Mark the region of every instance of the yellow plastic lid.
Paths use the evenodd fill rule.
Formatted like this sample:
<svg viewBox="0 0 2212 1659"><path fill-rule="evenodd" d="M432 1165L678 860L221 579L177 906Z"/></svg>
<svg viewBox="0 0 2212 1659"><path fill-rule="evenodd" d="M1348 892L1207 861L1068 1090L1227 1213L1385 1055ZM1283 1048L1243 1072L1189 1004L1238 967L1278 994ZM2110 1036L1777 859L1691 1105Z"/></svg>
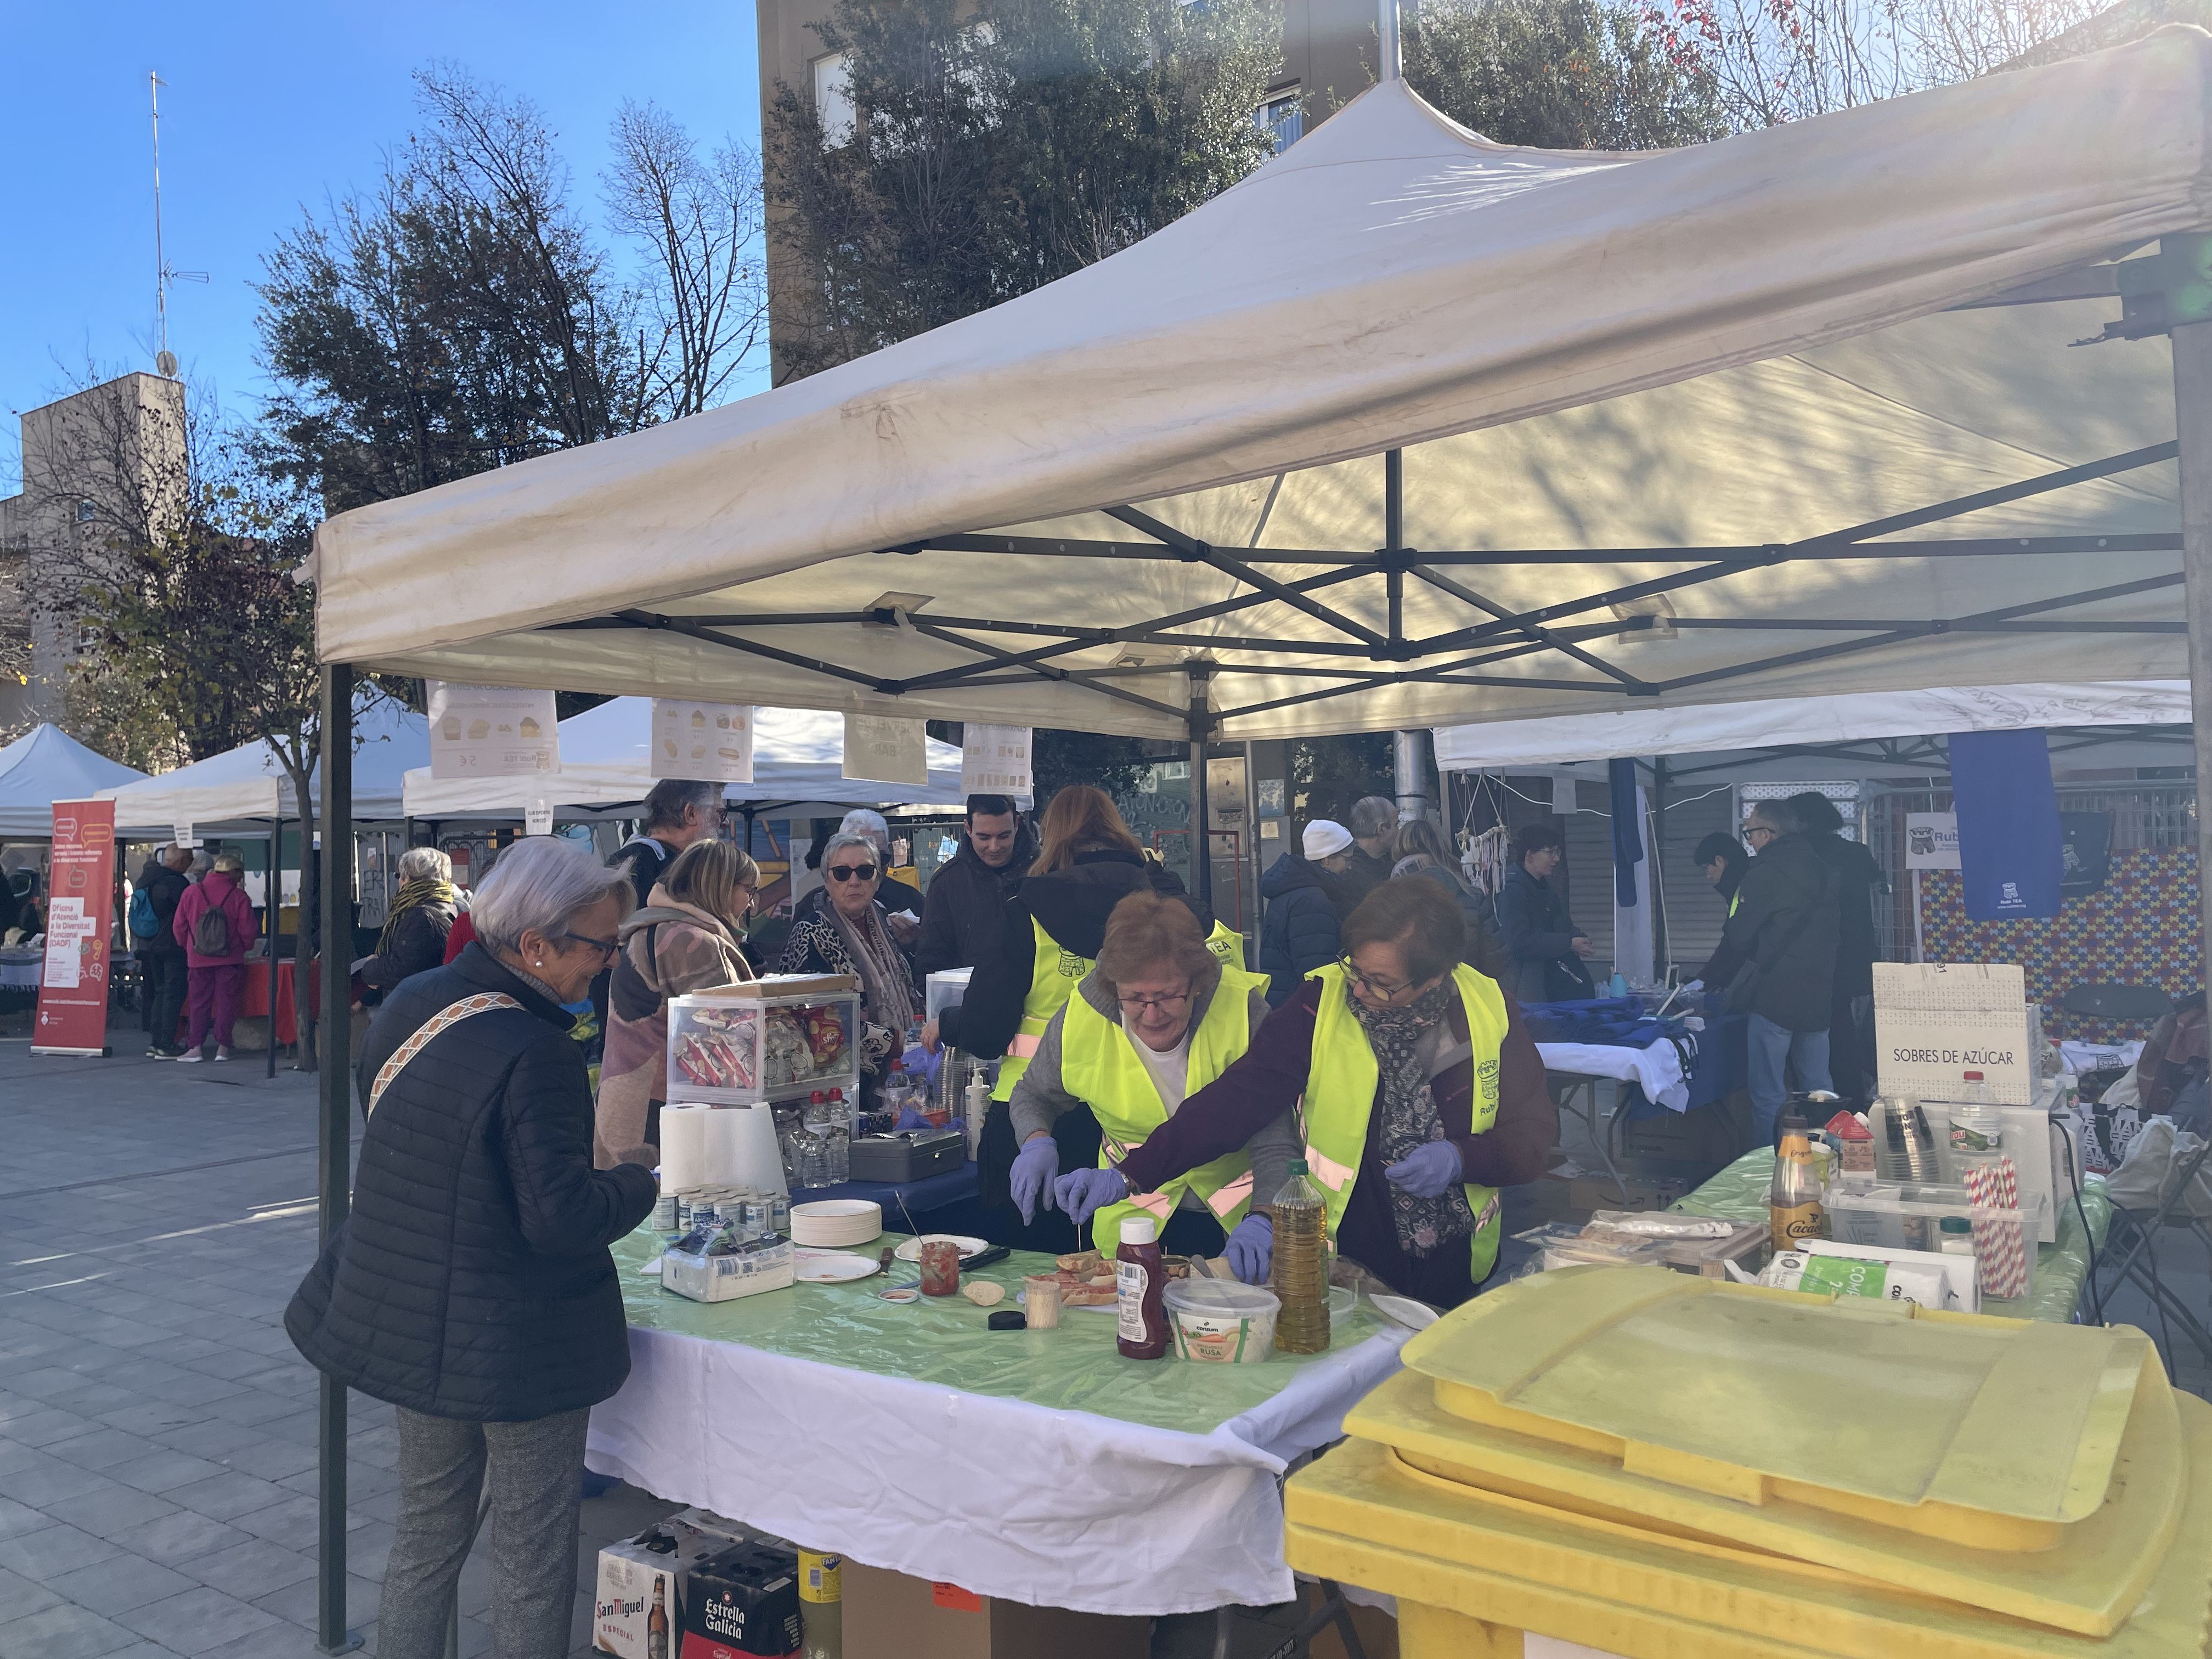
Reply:
<svg viewBox="0 0 2212 1659"><path fill-rule="evenodd" d="M2147 1339L2135 1331L1920 1311L1883 1303L1746 1286L1650 1268L1575 1267L1535 1275L1472 1302L1407 1343L1404 1363L1431 1383L1436 1406L1452 1418L1613 1459L1625 1474L1753 1506L1780 1504L1832 1511L1892 1528L1986 1550L2050 1550L2105 1502L2130 1417L2148 1373L2166 1387ZM1484 1441L1466 1449L1479 1464Z"/></svg>

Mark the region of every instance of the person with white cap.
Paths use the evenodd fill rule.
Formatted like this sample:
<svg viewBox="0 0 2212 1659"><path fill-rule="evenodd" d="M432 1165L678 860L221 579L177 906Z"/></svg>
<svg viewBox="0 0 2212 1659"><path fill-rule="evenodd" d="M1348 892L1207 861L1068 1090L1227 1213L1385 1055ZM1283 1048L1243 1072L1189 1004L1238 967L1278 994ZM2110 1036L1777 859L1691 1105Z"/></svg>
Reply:
<svg viewBox="0 0 2212 1659"><path fill-rule="evenodd" d="M1286 850L1264 874L1260 889L1266 905L1258 951L1257 968L1270 976L1267 1001L1277 1007L1288 1000L1308 973L1336 959L1339 951L1341 902L1345 896L1339 879L1349 865L1354 838L1346 826L1328 819L1315 819L1305 826L1301 840L1301 854Z"/></svg>

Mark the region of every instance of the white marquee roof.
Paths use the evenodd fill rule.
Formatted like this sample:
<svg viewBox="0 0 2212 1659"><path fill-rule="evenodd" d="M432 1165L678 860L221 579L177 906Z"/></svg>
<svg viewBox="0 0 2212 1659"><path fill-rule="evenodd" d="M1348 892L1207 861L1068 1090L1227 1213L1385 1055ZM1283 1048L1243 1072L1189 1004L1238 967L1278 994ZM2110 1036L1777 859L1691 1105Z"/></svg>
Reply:
<svg viewBox="0 0 2212 1659"><path fill-rule="evenodd" d="M112 760L82 744L51 724L41 724L0 750L0 839L50 839L52 831L52 804L56 800L91 799L101 789L144 776L134 769Z"/></svg>
<svg viewBox="0 0 2212 1659"><path fill-rule="evenodd" d="M1676 151L1617 155L1504 149L1458 128L1395 82L1373 88L1247 180L1131 249L1026 296L819 375L701 416L347 514L321 526L313 564L324 659L461 680L715 698L1188 737L1188 658L1207 658L1217 737L1257 738L1936 685L2183 675L2169 354L2162 338L2069 349L2118 317L2111 297L1957 309L2053 278L2039 293L2110 294L2112 272L2082 269L2209 221L2203 33L2174 27L2131 46ZM1386 558L1384 450L1403 450L1403 556ZM1676 613L1671 628L1616 618L1658 599Z"/></svg>
<svg viewBox="0 0 2212 1659"><path fill-rule="evenodd" d="M296 820L301 815L294 789L274 750L258 739L206 760L125 787L99 790L95 798L116 799L118 831L136 831L131 838L167 840L176 825L191 824L199 835L228 832L246 824L258 827L278 816ZM386 699L380 699L355 712L351 817L358 823L398 821L404 815L401 778L408 768L428 764L429 744L426 718ZM311 773L311 787L320 794L319 764Z"/></svg>

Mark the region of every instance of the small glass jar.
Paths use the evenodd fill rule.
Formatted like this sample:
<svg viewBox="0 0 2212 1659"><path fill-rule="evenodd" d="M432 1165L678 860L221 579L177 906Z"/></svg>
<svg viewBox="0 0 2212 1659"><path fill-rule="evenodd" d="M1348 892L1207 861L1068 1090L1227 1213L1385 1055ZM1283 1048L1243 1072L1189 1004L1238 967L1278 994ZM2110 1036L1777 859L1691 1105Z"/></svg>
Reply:
<svg viewBox="0 0 2212 1659"><path fill-rule="evenodd" d="M1060 1325L1062 1306L1062 1288L1060 1279L1054 1274L1028 1276L1024 1280L1024 1300L1027 1327L1030 1330L1055 1328Z"/></svg>
<svg viewBox="0 0 2212 1659"><path fill-rule="evenodd" d="M960 1255L958 1244L951 1239L927 1238L921 1242L919 1252L922 1291L927 1296L948 1297L957 1294L959 1287Z"/></svg>

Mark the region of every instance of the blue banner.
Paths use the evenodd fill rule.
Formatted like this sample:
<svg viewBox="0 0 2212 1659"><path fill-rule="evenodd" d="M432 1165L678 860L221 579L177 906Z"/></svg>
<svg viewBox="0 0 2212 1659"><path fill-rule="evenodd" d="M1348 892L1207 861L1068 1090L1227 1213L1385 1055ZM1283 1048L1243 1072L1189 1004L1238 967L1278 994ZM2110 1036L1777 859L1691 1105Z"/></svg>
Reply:
<svg viewBox="0 0 2212 1659"><path fill-rule="evenodd" d="M1644 859L1638 807L1636 763L1632 758L1618 758L1608 761L1609 801L1617 903L1631 908L1639 903L1635 866Z"/></svg>
<svg viewBox="0 0 2212 1659"><path fill-rule="evenodd" d="M1953 734L1948 741L1966 912L1974 921L2055 916L2061 912L2064 846L2045 731L2035 729Z"/></svg>

